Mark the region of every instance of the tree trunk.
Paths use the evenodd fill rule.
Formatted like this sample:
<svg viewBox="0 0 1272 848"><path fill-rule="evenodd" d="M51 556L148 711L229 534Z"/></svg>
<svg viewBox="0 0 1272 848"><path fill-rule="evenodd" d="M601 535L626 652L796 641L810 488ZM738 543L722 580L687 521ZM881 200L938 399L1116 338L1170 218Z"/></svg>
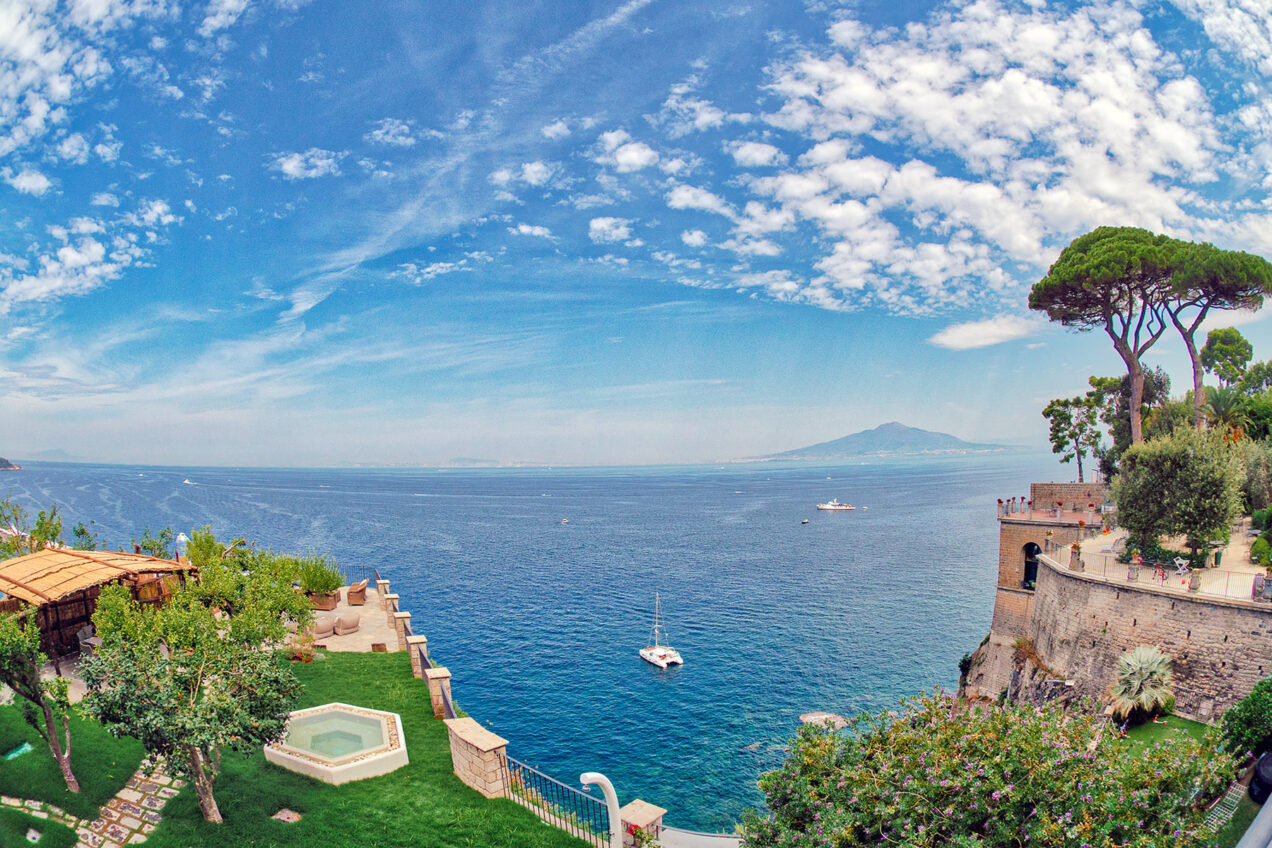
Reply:
<svg viewBox="0 0 1272 848"><path fill-rule="evenodd" d="M220 824L223 820L213 794L213 782L208 773L208 765L206 757L197 746L189 746L192 775L196 793L201 812L205 820Z"/></svg>
<svg viewBox="0 0 1272 848"><path fill-rule="evenodd" d="M1126 365L1131 386L1131 398L1129 415L1132 444L1139 444L1143 442L1141 410L1144 388L1144 372L1136 354L1125 340L1116 335L1110 327L1107 331L1114 343L1115 350L1121 357Z"/></svg>
<svg viewBox="0 0 1272 848"><path fill-rule="evenodd" d="M1199 429L1203 429L1205 424L1203 413L1205 396L1204 379L1204 371L1194 337L1195 329L1207 312L1208 308L1202 310L1193 325L1193 330L1184 327L1181 321L1175 313L1171 312L1171 319L1184 342L1191 362L1193 381L1193 425Z"/></svg>
<svg viewBox="0 0 1272 848"><path fill-rule="evenodd" d="M1084 482L1083 477L1083 468L1082 463L1083 455L1081 442L1079 437L1075 437L1074 441L1075 453L1078 475L1078 483Z"/></svg>
<svg viewBox="0 0 1272 848"><path fill-rule="evenodd" d="M40 705L44 720L46 731L46 739L51 751L63 774L68 790L73 793L78 793L80 789L79 784L72 771L70 757L69 719L64 716L64 722L67 727L65 751L60 742L56 721L51 707L45 699L41 699Z"/></svg>

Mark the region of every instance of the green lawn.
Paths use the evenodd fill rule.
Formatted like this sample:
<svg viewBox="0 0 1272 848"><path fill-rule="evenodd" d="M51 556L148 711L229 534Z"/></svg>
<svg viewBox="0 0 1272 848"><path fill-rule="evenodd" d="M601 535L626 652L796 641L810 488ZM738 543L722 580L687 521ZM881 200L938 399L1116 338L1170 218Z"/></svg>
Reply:
<svg viewBox="0 0 1272 848"><path fill-rule="evenodd" d="M165 809L163 823L146 842L147 848L197 848L201 846L334 846L440 848L580 848L587 844L541 822L535 815L508 800L488 801L453 776L445 724L433 718L426 683L411 677L409 659L405 653L379 654L329 653L324 661L292 666L305 687L299 708L337 701L401 713L410 764L392 774L335 787L268 764L259 750L247 758L227 751L214 793L226 822L218 826L203 822L192 789L187 786ZM269 818L283 806L301 812L303 819L287 825Z"/></svg>
<svg viewBox="0 0 1272 848"><path fill-rule="evenodd" d="M140 743L132 739L111 737L97 723L73 715L71 723L72 769L82 788L78 794L68 793L62 774L43 739L25 723L17 706L0 706L0 736L6 752L22 741L30 742L34 750L7 761L0 760L0 794L52 803L81 818L95 819L100 807L123 786L139 765L143 752Z"/></svg>
<svg viewBox="0 0 1272 848"><path fill-rule="evenodd" d="M1203 723L1172 715L1168 715L1156 722L1150 721L1128 730L1126 738L1137 751L1152 744L1174 738L1187 738L1200 739L1208 725Z"/></svg>
<svg viewBox="0 0 1272 848"><path fill-rule="evenodd" d="M16 810L6 808L0 810L0 848L18 848L23 845L27 848L70 848L76 844L77 837L74 831L62 824L28 815ZM39 832L41 837L35 842L27 840L27 833L32 827Z"/></svg>

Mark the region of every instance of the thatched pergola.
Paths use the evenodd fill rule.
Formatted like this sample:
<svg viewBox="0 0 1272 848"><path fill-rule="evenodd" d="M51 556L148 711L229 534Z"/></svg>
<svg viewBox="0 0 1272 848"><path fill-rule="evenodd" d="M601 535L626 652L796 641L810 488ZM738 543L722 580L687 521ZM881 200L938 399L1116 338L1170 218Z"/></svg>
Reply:
<svg viewBox="0 0 1272 848"><path fill-rule="evenodd" d="M118 582L129 587L135 598L144 603L161 603L176 585L184 585L188 573L198 571L187 563L122 552L45 549L0 562L0 589L7 597L0 601L0 610L25 614L28 622L34 621L41 629L43 651L57 658L79 650L77 634L91 619L101 587Z"/></svg>

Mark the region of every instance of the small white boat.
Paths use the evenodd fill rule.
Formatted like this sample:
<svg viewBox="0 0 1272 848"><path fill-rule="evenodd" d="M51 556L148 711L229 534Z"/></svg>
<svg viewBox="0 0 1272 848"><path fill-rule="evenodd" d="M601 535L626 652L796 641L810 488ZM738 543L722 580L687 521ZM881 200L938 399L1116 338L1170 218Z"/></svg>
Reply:
<svg viewBox="0 0 1272 848"><path fill-rule="evenodd" d="M196 485L193 483L188 478L183 480L183 484L192 485Z"/></svg>
<svg viewBox="0 0 1272 848"><path fill-rule="evenodd" d="M680 654L674 648L661 644L662 638L666 636L660 623L660 598L656 592L656 600L654 622L650 639L650 644L639 652L642 659L661 668L665 669L670 665L683 665L683 660Z"/></svg>
<svg viewBox="0 0 1272 848"><path fill-rule="evenodd" d="M845 503L840 503L837 499L833 499L826 503L820 503L816 505L817 510L832 511L851 511L856 509L853 505Z"/></svg>

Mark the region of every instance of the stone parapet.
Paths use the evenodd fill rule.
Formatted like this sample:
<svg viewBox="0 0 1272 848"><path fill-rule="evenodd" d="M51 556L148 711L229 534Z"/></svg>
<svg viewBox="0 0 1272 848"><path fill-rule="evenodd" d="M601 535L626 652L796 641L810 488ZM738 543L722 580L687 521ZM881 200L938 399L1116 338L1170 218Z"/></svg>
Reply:
<svg viewBox="0 0 1272 848"><path fill-rule="evenodd" d="M390 591L390 581L382 579L375 580L376 586L377 596L381 610L387 609L387 596Z"/></svg>
<svg viewBox="0 0 1272 848"><path fill-rule="evenodd" d="M658 840L661 836L663 825L663 817L668 811L642 800L637 799L624 806L620 811L621 827L623 839L623 848L636 848L635 836L630 832L632 828L638 828L653 839Z"/></svg>
<svg viewBox="0 0 1272 848"><path fill-rule="evenodd" d="M410 632L410 628L411 612L397 612L393 614L393 621L394 627L397 637L399 650L405 651L408 646L406 641Z"/></svg>
<svg viewBox="0 0 1272 848"><path fill-rule="evenodd" d="M483 728L472 717L446 719L450 743L453 771L462 782L489 798L508 797L508 775L504 760L506 752L507 740Z"/></svg>
<svg viewBox="0 0 1272 848"><path fill-rule="evenodd" d="M410 655L413 676L417 678L422 678L424 669L421 653L427 658L427 637L422 635L413 635L406 638L407 648Z"/></svg>
<svg viewBox="0 0 1272 848"><path fill-rule="evenodd" d="M398 610L399 595L395 593L388 593L383 596L385 600L386 623L390 626L394 626L394 615Z"/></svg>
<svg viewBox="0 0 1272 848"><path fill-rule="evenodd" d="M424 676L428 682L430 698L434 716L439 719L445 719L445 698L451 697L450 671L443 667L435 667L424 670Z"/></svg>

